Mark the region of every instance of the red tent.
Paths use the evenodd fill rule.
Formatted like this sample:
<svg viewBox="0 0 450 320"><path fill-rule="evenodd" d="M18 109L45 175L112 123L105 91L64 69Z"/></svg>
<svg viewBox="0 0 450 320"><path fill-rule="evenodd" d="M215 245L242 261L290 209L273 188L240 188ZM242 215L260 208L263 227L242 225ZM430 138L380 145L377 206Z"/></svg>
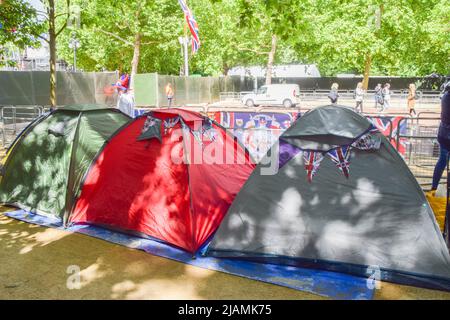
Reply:
<svg viewBox="0 0 450 320"><path fill-rule="evenodd" d="M144 234L192 252L197 251L201 246L217 229L233 200L253 170L255 166L248 153L231 134L218 124L197 113L179 109L161 109L146 114L136 119L118 133L107 143L94 162L88 172L70 220L74 223L92 223Z"/></svg>

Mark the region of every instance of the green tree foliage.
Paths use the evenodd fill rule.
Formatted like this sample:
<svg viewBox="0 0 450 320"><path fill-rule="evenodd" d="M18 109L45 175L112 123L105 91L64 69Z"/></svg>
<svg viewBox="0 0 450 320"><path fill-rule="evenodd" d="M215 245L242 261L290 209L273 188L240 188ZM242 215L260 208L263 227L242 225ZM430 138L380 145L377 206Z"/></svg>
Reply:
<svg viewBox="0 0 450 320"><path fill-rule="evenodd" d="M180 58L178 38L181 33L183 21L182 14L176 1L154 0L117 1L113 0L78 0L71 3L81 7L81 25L80 29L69 28L58 45L61 56L70 62L73 54L68 45L73 33L81 42L81 47L79 51L78 59L80 68L87 70L100 70L105 69L132 72L132 60L137 53L140 57L134 66L139 72L158 71L164 73L173 73L178 71Z"/></svg>
<svg viewBox="0 0 450 320"><path fill-rule="evenodd" d="M312 22L305 37L301 37L295 47L297 52L302 54L304 60L313 63L317 63L323 75L334 75L341 72L350 72L363 73L366 57L370 54L372 62L372 73L405 76L421 75L433 72L448 73L449 65L449 38L450 32L448 23L450 19L448 2L444 0L358 0L349 1L328 0L317 0L304 13L305 19Z"/></svg>
<svg viewBox="0 0 450 320"><path fill-rule="evenodd" d="M197 55L190 56L191 73L206 75L226 74L229 69L238 65L255 65L267 66L271 63L316 63L323 75L335 75L339 73L364 73L406 76L423 75L435 72L448 74L450 67L450 7L447 0L187 0L188 4L195 14L200 29L201 47ZM69 61L73 60L73 51L67 46L74 33L81 42L81 47L78 52L78 66L86 71L107 69L124 71L155 72L166 74L178 74L182 63L181 47L177 38L183 35L184 23L183 14L176 0L138 0L124 1L102 0L72 0L72 4L80 5L81 10L81 25L80 29L68 28L62 32L57 44L59 57ZM58 0L59 12L64 12L65 0ZM7 0L18 2L22 0Z"/></svg>
<svg viewBox="0 0 450 320"><path fill-rule="evenodd" d="M6 46L14 46L20 49L30 46L35 47L39 46L39 41L35 35L43 31L43 25L37 20L37 11L27 3L21 0L6 0L0 3L0 56L2 56L3 50Z"/></svg>

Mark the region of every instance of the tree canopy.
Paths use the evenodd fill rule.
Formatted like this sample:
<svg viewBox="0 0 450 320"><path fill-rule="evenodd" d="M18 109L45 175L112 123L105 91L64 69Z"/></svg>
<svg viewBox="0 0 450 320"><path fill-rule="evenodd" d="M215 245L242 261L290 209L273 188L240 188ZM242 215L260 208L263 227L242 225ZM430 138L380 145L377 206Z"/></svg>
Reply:
<svg viewBox="0 0 450 320"><path fill-rule="evenodd" d="M39 41L35 35L43 31L43 25L38 21L36 10L28 3L21 0L6 0L2 2L0 0L0 58L3 54L3 50L8 46L13 45L19 49L23 49L27 46L39 46ZM0 64L2 63L0 59Z"/></svg>
<svg viewBox="0 0 450 320"><path fill-rule="evenodd" d="M361 74L369 70L372 75L421 76L434 72L447 74L450 69L450 7L447 0L187 0L188 5L193 11L199 26L201 45L199 53L190 56L191 73L206 75L226 74L230 68L240 65L256 65L269 66L271 58L273 63L293 63L316 64L323 75L335 75L339 73L352 73ZM77 56L78 66L86 71L115 70L146 72L158 72L164 74L179 74L182 63L181 49L178 39L184 32L183 14L177 0L136 0L124 1L102 0L72 0L71 4L81 7L80 28L66 28L57 41L58 57L71 63L74 53L69 47L69 41L74 35L82 42ZM25 15L18 17L32 24L33 15L23 0L7 0L22 4ZM7 41L18 41L2 36L0 32L0 43ZM59 6L65 6L66 0L55 0ZM14 25L28 25L20 21ZM14 39L29 39L20 36Z"/></svg>

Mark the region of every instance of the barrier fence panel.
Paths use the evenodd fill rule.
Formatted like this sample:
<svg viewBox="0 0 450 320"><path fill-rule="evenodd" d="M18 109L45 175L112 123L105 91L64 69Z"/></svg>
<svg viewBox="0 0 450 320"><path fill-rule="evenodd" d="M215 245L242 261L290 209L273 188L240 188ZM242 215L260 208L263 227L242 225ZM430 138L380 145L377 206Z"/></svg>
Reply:
<svg viewBox="0 0 450 320"><path fill-rule="evenodd" d="M57 72L57 105L75 104L84 103L104 103L112 105L115 104L115 92L111 85L117 81L118 75L112 72L97 73L93 72L85 73L78 72L74 73L64 72ZM0 71L0 105L22 105L26 106L43 105L49 105L50 79L50 75L48 71Z"/></svg>
<svg viewBox="0 0 450 320"><path fill-rule="evenodd" d="M396 139L396 146L397 150L401 149L403 144L405 147L404 159L407 164L421 185L426 186L430 186L434 168L439 156L439 145L437 138L440 121L440 117L427 117L409 118L405 117L400 121L399 126L404 126L406 129L402 132L397 132ZM445 183L446 177L443 177L441 183Z"/></svg>
<svg viewBox="0 0 450 320"><path fill-rule="evenodd" d="M0 125L2 147L8 147L18 134L31 122L35 119L40 116L44 113L44 108L41 106L2 106L0 116L1 114L1 127Z"/></svg>

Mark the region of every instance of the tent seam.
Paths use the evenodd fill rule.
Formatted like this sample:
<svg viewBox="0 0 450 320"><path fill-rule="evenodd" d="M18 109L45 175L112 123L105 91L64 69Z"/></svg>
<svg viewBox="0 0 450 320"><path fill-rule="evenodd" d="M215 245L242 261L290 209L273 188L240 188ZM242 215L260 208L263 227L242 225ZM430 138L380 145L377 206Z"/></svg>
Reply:
<svg viewBox="0 0 450 320"><path fill-rule="evenodd" d="M75 140L78 139L78 134L81 121L81 118L83 114L83 111L80 111L78 117L77 121L77 125L75 129L74 138L72 139L72 143L70 159L69 165L68 176L66 183L66 195L65 199L66 199L64 207L64 214L62 218L64 228L68 227L67 226L67 223L70 213L68 210L68 200L67 202L69 195L69 182L71 178L74 164L74 154Z"/></svg>
<svg viewBox="0 0 450 320"><path fill-rule="evenodd" d="M183 130L183 126L188 126L184 122L181 116L180 117L180 122L182 123L183 143L184 155L186 163L187 171L188 183L189 197L191 212L191 221L192 239L191 239L194 250L193 252L195 255L196 249L196 244L195 237L196 233L195 222L195 211L192 197L193 197L191 184L190 173L190 161L188 161L186 151L187 150L185 142L185 130Z"/></svg>

